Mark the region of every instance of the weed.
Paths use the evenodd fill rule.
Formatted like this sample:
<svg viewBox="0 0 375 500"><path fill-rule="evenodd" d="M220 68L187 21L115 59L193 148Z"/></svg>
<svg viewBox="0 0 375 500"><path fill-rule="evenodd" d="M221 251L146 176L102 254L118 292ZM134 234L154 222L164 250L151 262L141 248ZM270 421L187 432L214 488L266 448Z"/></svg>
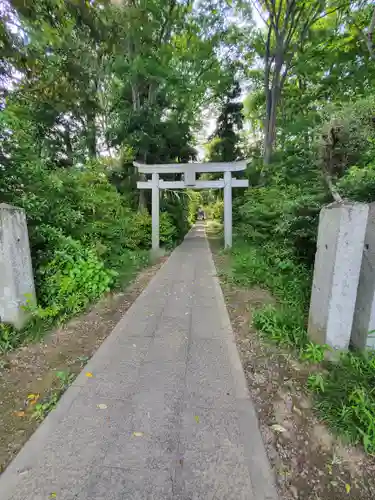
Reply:
<svg viewBox="0 0 375 500"><path fill-rule="evenodd" d="M50 391L45 398L33 407L33 418L34 418L40 421L42 420L56 407L57 403L66 389L70 386L76 376L68 371L60 371L55 374L58 380L58 384L56 388L50 390Z"/></svg>
<svg viewBox="0 0 375 500"><path fill-rule="evenodd" d="M81 363L80 364L81 368L85 366L89 359L89 357L85 355L84 355L77 357L77 361Z"/></svg>
<svg viewBox="0 0 375 500"><path fill-rule="evenodd" d="M367 453L375 453L375 353L370 353L363 355L352 353L342 354L339 362L329 364L327 373L323 378L324 391L318 391L317 396L316 408L321 416L330 426L334 431L343 436L350 442L355 443L362 442Z"/></svg>
<svg viewBox="0 0 375 500"><path fill-rule="evenodd" d="M307 335L300 316L287 306L276 306L268 305L255 311L253 317L253 323L256 328L274 342L292 348L303 348L307 340Z"/></svg>
<svg viewBox="0 0 375 500"><path fill-rule="evenodd" d="M308 378L307 384L308 386L312 391L321 392L323 393L325 390L324 382L324 378L322 374L320 373L314 373L316 374L311 374Z"/></svg>
<svg viewBox="0 0 375 500"><path fill-rule="evenodd" d="M325 357L325 353L331 348L326 344L322 345L311 342L308 342L301 351L300 356L301 360L306 361L313 363L321 363Z"/></svg>

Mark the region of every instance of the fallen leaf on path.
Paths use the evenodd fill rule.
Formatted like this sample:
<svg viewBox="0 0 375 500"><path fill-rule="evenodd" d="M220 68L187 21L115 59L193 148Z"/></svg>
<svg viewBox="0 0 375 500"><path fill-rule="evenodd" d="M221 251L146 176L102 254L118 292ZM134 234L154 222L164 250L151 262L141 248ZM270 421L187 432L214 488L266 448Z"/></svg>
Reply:
<svg viewBox="0 0 375 500"><path fill-rule="evenodd" d="M86 372L85 376L86 374L86 377L91 378L93 377L93 374L90 372Z"/></svg>
<svg viewBox="0 0 375 500"><path fill-rule="evenodd" d="M271 427L271 429L277 432L281 433L286 432L286 429L282 426L278 424L273 424Z"/></svg>
<svg viewBox="0 0 375 500"><path fill-rule="evenodd" d="M14 412L15 416L19 417L23 417L25 416L25 412L23 411L18 411Z"/></svg>
<svg viewBox="0 0 375 500"><path fill-rule="evenodd" d="M197 424L198 423L200 422L200 417L197 415L195 415L194 418Z"/></svg>
<svg viewBox="0 0 375 500"><path fill-rule="evenodd" d="M138 432L133 432L133 436L137 437L141 437L145 434L143 432L139 432L137 431Z"/></svg>
<svg viewBox="0 0 375 500"><path fill-rule="evenodd" d="M96 406L100 409L107 409L107 405L105 404L99 404Z"/></svg>
<svg viewBox="0 0 375 500"><path fill-rule="evenodd" d="M56 498L57 496L58 495L54 492L50 494L50 498L53 499L51 498Z"/></svg>
<svg viewBox="0 0 375 500"><path fill-rule="evenodd" d="M351 485L347 483L346 482L345 487L346 493L349 494L351 490Z"/></svg>

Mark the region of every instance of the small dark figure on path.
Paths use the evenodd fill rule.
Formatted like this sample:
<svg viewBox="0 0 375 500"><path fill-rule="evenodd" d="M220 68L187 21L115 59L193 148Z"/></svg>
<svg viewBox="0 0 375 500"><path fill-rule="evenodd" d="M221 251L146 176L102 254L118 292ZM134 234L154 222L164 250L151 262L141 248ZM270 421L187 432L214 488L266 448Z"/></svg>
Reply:
<svg viewBox="0 0 375 500"><path fill-rule="evenodd" d="M205 214L204 210L200 207L198 210L198 220L205 220Z"/></svg>

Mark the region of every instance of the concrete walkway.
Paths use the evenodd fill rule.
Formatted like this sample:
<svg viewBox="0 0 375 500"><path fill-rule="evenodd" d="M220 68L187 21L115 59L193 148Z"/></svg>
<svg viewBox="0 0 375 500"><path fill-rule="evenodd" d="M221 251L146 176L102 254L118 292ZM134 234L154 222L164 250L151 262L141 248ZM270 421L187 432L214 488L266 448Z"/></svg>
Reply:
<svg viewBox="0 0 375 500"><path fill-rule="evenodd" d="M58 408L50 414L0 478L0 499L5 500L154 500L273 500L277 498L253 407L250 400L227 313L203 227L199 224L175 251L116 327L60 401ZM92 379L85 375L86 371L92 372Z"/></svg>

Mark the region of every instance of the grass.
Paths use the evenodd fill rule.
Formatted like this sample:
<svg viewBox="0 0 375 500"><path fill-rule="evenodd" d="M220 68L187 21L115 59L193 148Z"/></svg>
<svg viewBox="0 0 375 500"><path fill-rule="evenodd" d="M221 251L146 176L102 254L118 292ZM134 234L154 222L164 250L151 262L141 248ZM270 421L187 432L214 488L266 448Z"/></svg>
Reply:
<svg viewBox="0 0 375 500"><path fill-rule="evenodd" d="M375 352L363 354L349 352L341 355L339 363L329 363L327 374L321 375L321 380L317 382L310 379L309 383L316 396L316 408L321 418L338 434L351 443L362 443L367 453L375 454Z"/></svg>
<svg viewBox="0 0 375 500"><path fill-rule="evenodd" d="M237 241L230 253L230 266L222 271L222 278L241 287L251 287L257 285L268 289L276 300L276 304L263 306L253 313L253 323L257 330L265 337L279 345L293 350L302 361L316 364L308 379L307 385L315 397L315 407L320 417L332 430L346 441L354 444L362 443L367 453L375 455L375 353L362 354L353 352L342 354L338 362L325 361L328 346L315 344L309 340L306 327L312 276L311 271L301 264L297 263L289 250L271 243L262 246L248 245ZM316 371L321 366L321 372Z"/></svg>

